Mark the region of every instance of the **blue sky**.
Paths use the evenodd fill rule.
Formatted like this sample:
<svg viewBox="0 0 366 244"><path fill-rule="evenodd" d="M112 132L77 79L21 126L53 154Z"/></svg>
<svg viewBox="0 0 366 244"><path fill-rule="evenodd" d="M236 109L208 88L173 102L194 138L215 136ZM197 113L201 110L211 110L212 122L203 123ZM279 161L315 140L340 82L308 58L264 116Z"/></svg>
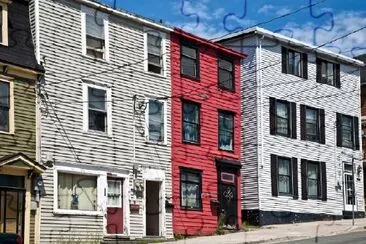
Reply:
<svg viewBox="0 0 366 244"><path fill-rule="evenodd" d="M207 38L212 38L226 34L239 28L249 27L307 6L311 4L318 4L311 8L307 8L299 12L272 22L260 26L290 36L315 45L319 45L341 36L366 25L366 4L365 0L350 0L346 1L336 0L278 0L266 1L260 0L256 1L250 0L156 0L141 0L137 1L127 0L116 0L117 7L123 9L157 20L163 19L164 23L182 28L188 31ZM366 29L327 46L330 50L350 56L354 56L362 53L366 53ZM103 0L104 3L113 4L113 0Z"/></svg>

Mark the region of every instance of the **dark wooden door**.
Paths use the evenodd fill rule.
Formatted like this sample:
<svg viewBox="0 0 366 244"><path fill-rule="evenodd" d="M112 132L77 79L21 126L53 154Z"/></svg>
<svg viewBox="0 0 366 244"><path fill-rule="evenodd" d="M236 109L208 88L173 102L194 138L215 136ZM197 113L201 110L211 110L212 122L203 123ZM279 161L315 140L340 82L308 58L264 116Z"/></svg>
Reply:
<svg viewBox="0 0 366 244"><path fill-rule="evenodd" d="M107 213L107 233L110 234L123 234L124 232L123 217L123 202L122 193L123 179L118 179L108 178L108 189L107 194L108 192Z"/></svg>
<svg viewBox="0 0 366 244"><path fill-rule="evenodd" d="M230 228L237 228L238 205L237 192L236 176L234 172L230 171L219 171L219 179L218 183L220 208L219 215L224 219L224 223L225 227Z"/></svg>

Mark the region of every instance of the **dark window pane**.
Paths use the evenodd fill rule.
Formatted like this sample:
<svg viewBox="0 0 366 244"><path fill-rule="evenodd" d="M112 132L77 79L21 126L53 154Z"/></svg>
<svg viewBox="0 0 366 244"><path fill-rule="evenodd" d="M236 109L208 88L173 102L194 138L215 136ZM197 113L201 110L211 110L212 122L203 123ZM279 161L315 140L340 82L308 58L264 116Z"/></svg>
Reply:
<svg viewBox="0 0 366 244"><path fill-rule="evenodd" d="M279 134L285 135L289 135L290 130L289 125L289 104L281 102L277 102L276 105L276 132Z"/></svg>
<svg viewBox="0 0 366 244"><path fill-rule="evenodd" d="M318 114L318 110L307 108L306 111L306 136L307 140L310 140L315 141L319 139Z"/></svg>
<svg viewBox="0 0 366 244"><path fill-rule="evenodd" d="M312 197L317 197L319 192L319 164L315 163L308 163L307 168L308 187L308 195Z"/></svg>
<svg viewBox="0 0 366 244"><path fill-rule="evenodd" d="M184 103L183 106L183 117L184 121L192 122L193 123L199 123L199 107L197 104L189 103Z"/></svg>
<svg viewBox="0 0 366 244"><path fill-rule="evenodd" d="M154 100L150 100L149 103L149 140L152 141L163 141L164 139L164 118L163 103L159 101Z"/></svg>
<svg viewBox="0 0 366 244"><path fill-rule="evenodd" d="M89 129L94 130L106 132L106 127L107 113L105 112L103 112L92 110L89 109Z"/></svg>
<svg viewBox="0 0 366 244"><path fill-rule="evenodd" d="M183 103L183 134L182 136L184 141L191 142L199 142L199 137L200 129L199 122L200 124L199 111L199 106L198 104L190 103Z"/></svg>
<svg viewBox="0 0 366 244"><path fill-rule="evenodd" d="M196 59L197 57L197 53L196 49L185 46L182 46L182 55L183 55L192 59Z"/></svg>
<svg viewBox="0 0 366 244"><path fill-rule="evenodd" d="M89 87L88 90L89 104L89 108L94 109L101 110L105 110L106 107L105 102L106 95L106 91L101 89L97 89Z"/></svg>
<svg viewBox="0 0 366 244"><path fill-rule="evenodd" d="M97 12L94 14L86 14L86 33L87 35L95 37L95 38L104 39L104 20L98 16Z"/></svg>
<svg viewBox="0 0 366 244"><path fill-rule="evenodd" d="M352 117L346 116L342 116L342 146L353 148L353 121Z"/></svg>
<svg viewBox="0 0 366 244"><path fill-rule="evenodd" d="M0 131L9 131L9 119L10 101L10 87L9 83L5 82L0 82Z"/></svg>
<svg viewBox="0 0 366 244"><path fill-rule="evenodd" d="M185 208L200 209L201 207L201 175L197 173L182 171L181 174L181 206Z"/></svg>
<svg viewBox="0 0 366 244"><path fill-rule="evenodd" d="M278 181L278 185L279 193L290 194L291 192L292 187L291 172L291 165L290 167L291 162L289 159L279 158L278 161L278 176L279 174Z"/></svg>
<svg viewBox="0 0 366 244"><path fill-rule="evenodd" d="M292 51L289 51L288 54L288 73L291 74L301 77L303 76L302 67L303 69L303 62L301 53Z"/></svg>
<svg viewBox="0 0 366 244"><path fill-rule="evenodd" d="M185 57L182 57L182 74L187 75L194 77L198 76L196 70L197 72L196 60Z"/></svg>
<svg viewBox="0 0 366 244"><path fill-rule="evenodd" d="M334 65L335 64L324 61L322 61L321 64L321 76L322 82L323 82L330 85L335 85L334 74L333 75L334 69Z"/></svg>
<svg viewBox="0 0 366 244"><path fill-rule="evenodd" d="M191 142L198 142L199 140L199 127L197 124L193 124L185 122L184 121L183 128L183 137L184 141Z"/></svg>
<svg viewBox="0 0 366 244"><path fill-rule="evenodd" d="M233 150L233 143L234 123L234 118L233 114L224 112L220 112L219 115L219 148L223 150Z"/></svg>

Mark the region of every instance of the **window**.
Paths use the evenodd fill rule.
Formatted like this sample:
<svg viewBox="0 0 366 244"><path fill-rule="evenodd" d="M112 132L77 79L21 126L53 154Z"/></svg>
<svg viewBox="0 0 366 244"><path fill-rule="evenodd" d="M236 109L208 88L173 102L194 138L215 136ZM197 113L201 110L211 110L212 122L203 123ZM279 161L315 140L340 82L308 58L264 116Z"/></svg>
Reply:
<svg viewBox="0 0 366 244"><path fill-rule="evenodd" d="M148 141L157 142L165 142L165 115L166 117L165 110L165 102L157 100L149 100L148 103L148 137Z"/></svg>
<svg viewBox="0 0 366 244"><path fill-rule="evenodd" d="M301 121L301 139L304 140L312 141L317 142L324 144L325 144L325 117L324 110L322 109L318 109L310 107L304 105L300 105Z"/></svg>
<svg viewBox="0 0 366 244"><path fill-rule="evenodd" d="M270 98L270 125L271 131L270 131L272 135L279 135L289 137L296 139L296 103L291 103L287 101L282 100L278 100L274 98Z"/></svg>
<svg viewBox="0 0 366 244"><path fill-rule="evenodd" d="M83 84L84 94L84 132L90 131L107 133L107 134L111 135L111 125L112 121L111 116L111 93L110 89L100 86L85 83Z"/></svg>
<svg viewBox="0 0 366 244"><path fill-rule="evenodd" d="M334 86L340 88L340 65L323 60L319 59L317 59L317 82L326 84Z"/></svg>
<svg viewBox="0 0 366 244"><path fill-rule="evenodd" d="M147 33L147 45L148 57L147 71L159 74L163 74L163 66L162 45L162 38L163 37L152 34Z"/></svg>
<svg viewBox="0 0 366 244"><path fill-rule="evenodd" d="M272 191L272 195L277 197L278 195L291 196L295 199L298 199L298 179L297 158L280 157L272 154L271 157L271 171Z"/></svg>
<svg viewBox="0 0 366 244"><path fill-rule="evenodd" d="M202 209L201 192L202 185L201 180L201 173L199 172L189 170L181 169L181 206L182 208L191 209Z"/></svg>
<svg viewBox="0 0 366 244"><path fill-rule="evenodd" d="M359 121L358 117L354 117L341 114L337 113L337 146L350 148L355 150L359 150L360 149L359 142Z"/></svg>
<svg viewBox="0 0 366 244"><path fill-rule="evenodd" d="M199 78L199 56L198 49L185 45L181 45L181 74L184 75L194 78Z"/></svg>
<svg viewBox="0 0 366 244"><path fill-rule="evenodd" d="M325 162L310 161L302 159L301 161L302 191L302 199L307 200L308 198L313 199L320 199L326 202L327 198L327 183L326 170L326 166Z"/></svg>
<svg viewBox="0 0 366 244"><path fill-rule="evenodd" d="M85 35L85 49L84 54L99 59L104 59L108 60L108 24L107 20L108 16L100 11L94 9L83 7L83 21L85 21L83 28L83 35Z"/></svg>
<svg viewBox="0 0 366 244"><path fill-rule="evenodd" d="M307 181L308 187L308 196L311 198L316 198L320 195L319 184L320 186L319 165L318 163L313 163L309 162L307 166L307 171L308 183Z"/></svg>
<svg viewBox="0 0 366 244"><path fill-rule="evenodd" d="M58 172L58 192L57 197L58 205L58 209L71 210L97 211L97 176L93 176L81 175L64 173Z"/></svg>
<svg viewBox="0 0 366 244"><path fill-rule="evenodd" d="M233 151L234 137L234 114L230 112L220 111L219 114L219 149L224 150Z"/></svg>
<svg viewBox="0 0 366 244"><path fill-rule="evenodd" d="M1 3L0 1L0 44L8 46L8 7L6 3Z"/></svg>
<svg viewBox="0 0 366 244"><path fill-rule="evenodd" d="M184 142L197 143L199 143L200 139L200 105L192 102L183 102L183 133L182 137Z"/></svg>
<svg viewBox="0 0 366 244"><path fill-rule="evenodd" d="M108 207L116 207L121 208L122 206L122 184L121 180L108 180L108 186L107 199L107 203Z"/></svg>
<svg viewBox="0 0 366 244"><path fill-rule="evenodd" d="M295 75L306 79L308 78L307 69L307 54L303 53L297 52L293 50L282 47L282 71L283 73Z"/></svg>
<svg viewBox="0 0 366 244"><path fill-rule="evenodd" d="M10 130L10 83L0 81L0 131L7 132L11 131Z"/></svg>
<svg viewBox="0 0 366 244"><path fill-rule="evenodd" d="M219 58L218 61L218 70L219 82L219 86L220 88L232 91L234 90L234 66L233 61L224 59L223 58Z"/></svg>

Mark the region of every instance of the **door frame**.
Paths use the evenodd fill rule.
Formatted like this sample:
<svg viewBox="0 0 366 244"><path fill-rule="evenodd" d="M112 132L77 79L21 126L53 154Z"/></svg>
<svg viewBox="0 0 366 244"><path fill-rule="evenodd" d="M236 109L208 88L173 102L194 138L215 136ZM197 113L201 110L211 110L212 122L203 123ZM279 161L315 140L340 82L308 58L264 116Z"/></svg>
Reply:
<svg viewBox="0 0 366 244"><path fill-rule="evenodd" d="M165 173L163 170L153 169L144 169L143 172L144 191L143 202L143 237L146 237L146 228L147 230L146 221L146 181L151 181L160 182L159 195L159 207L161 211L159 218L159 232L161 237L166 237L165 214L166 216L165 203Z"/></svg>
<svg viewBox="0 0 366 244"><path fill-rule="evenodd" d="M343 199L344 211L352 211L352 205L350 204L346 204L346 175L351 175L349 176L353 177L353 182L354 206L354 211L357 211L356 196L355 192L356 188L356 184L354 175L352 172L348 171L346 171L345 166L348 165L352 166L352 170L354 171L354 166L352 163L344 162L343 161L342 170L343 189L342 195L343 193Z"/></svg>
<svg viewBox="0 0 366 244"><path fill-rule="evenodd" d="M103 224L104 228L103 227L104 236L109 237L113 237L120 236L122 237L131 235L130 234L130 221L129 188L129 177L127 174L113 173L107 173L105 180L105 194L104 198L105 198L104 204L105 208L103 220ZM111 234L107 233L107 224L108 226L107 217L107 209L108 211L107 202L108 198L107 193L108 189L108 178L120 179L123 180L122 189L122 196L123 218L123 228L127 231L122 234Z"/></svg>

